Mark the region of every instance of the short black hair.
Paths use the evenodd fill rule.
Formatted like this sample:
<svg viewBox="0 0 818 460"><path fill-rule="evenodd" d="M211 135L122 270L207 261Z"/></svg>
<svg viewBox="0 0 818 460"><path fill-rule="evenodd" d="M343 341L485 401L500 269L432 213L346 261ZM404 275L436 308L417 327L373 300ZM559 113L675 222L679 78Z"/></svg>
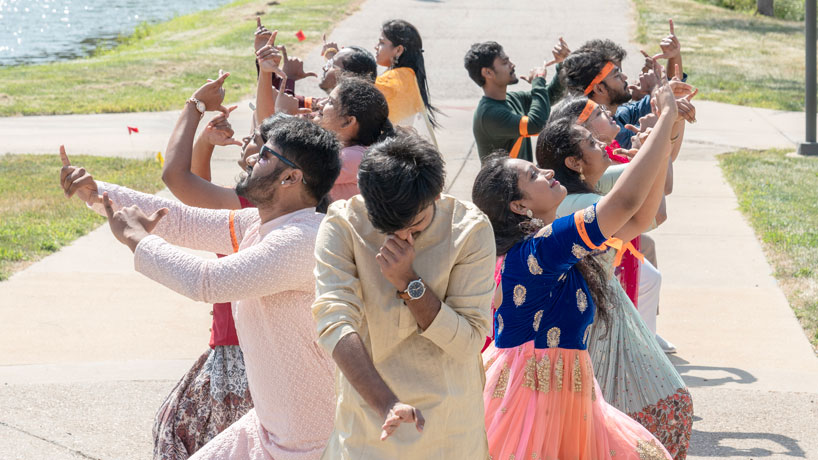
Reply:
<svg viewBox="0 0 818 460"><path fill-rule="evenodd" d="M499 55L503 53L503 47L496 42L492 41L486 41L488 42L476 43L471 46L464 58L464 66L472 80L482 88L485 84L485 79L481 72L483 68L492 68L494 61Z"/></svg>
<svg viewBox="0 0 818 460"><path fill-rule="evenodd" d="M613 61L621 64L627 55L627 51L622 47L610 39L594 39L588 41L574 51L579 53L586 52L595 52L601 55L608 61Z"/></svg>
<svg viewBox="0 0 818 460"><path fill-rule="evenodd" d="M562 63L560 74L563 86L569 90L575 92L582 94L590 83L593 81L608 61L605 55L595 51L587 51L583 52L572 52ZM589 92L588 97L592 96L594 92Z"/></svg>
<svg viewBox="0 0 818 460"><path fill-rule="evenodd" d="M281 150L280 154L297 165L302 170L308 193L318 202L322 200L330 191L340 173L341 167L340 154L340 145L335 134L309 121L296 117L287 117L278 119L269 131L269 140Z"/></svg>
<svg viewBox="0 0 818 460"><path fill-rule="evenodd" d="M389 110L387 102L383 94L369 81L346 74L341 79L337 86L339 109L340 113L345 116L354 116L358 124L358 130L353 141L359 145L368 146L394 134L394 129L388 118Z"/></svg>
<svg viewBox="0 0 818 460"><path fill-rule="evenodd" d="M438 150L430 143L414 133L402 132L396 136L371 146L360 165L358 176L358 185L372 225L381 232L390 233L409 227L420 212L433 203L438 196L442 193L445 181L444 162Z"/></svg>
<svg viewBox="0 0 818 460"><path fill-rule="evenodd" d="M343 58L343 71L362 77L374 83L377 76L377 64L375 58L371 52L359 46L348 46L343 49L352 51Z"/></svg>

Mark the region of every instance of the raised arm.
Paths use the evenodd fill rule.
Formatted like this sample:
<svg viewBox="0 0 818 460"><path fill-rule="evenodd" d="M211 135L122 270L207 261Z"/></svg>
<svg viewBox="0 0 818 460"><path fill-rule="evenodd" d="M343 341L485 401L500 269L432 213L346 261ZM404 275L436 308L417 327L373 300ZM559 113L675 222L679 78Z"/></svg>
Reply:
<svg viewBox="0 0 818 460"><path fill-rule="evenodd" d="M634 159L617 182L609 194L602 198L597 207L600 230L606 235L615 235L643 205L647 197L656 191L657 184L661 185L660 189L663 193L666 170L670 151L670 134L677 115L676 103L665 77L653 94L659 111L659 118L650 135Z"/></svg>
<svg viewBox="0 0 818 460"><path fill-rule="evenodd" d="M313 287L312 276L313 265L309 261L312 254L315 240L315 227L296 225L289 225L272 231L259 243L225 257L217 259L205 259L188 253L153 235L143 238L137 245L134 252L134 266L137 271L173 290L191 299L208 303L227 302L267 296L290 290L310 291Z"/></svg>
<svg viewBox="0 0 818 460"><path fill-rule="evenodd" d="M233 190L213 184L208 180L194 174L192 170L193 142L196 130L202 115L197 109L194 103L189 101L185 106L169 139L162 176L163 181L174 194L178 198L184 203L192 206L216 209L237 209L241 206L238 197ZM232 109L226 109L222 104L224 97L223 83L229 74L221 72L219 78L204 85L194 93L193 98L203 102L207 110L220 110L224 119ZM213 152L211 145L209 152L202 152L199 145L199 164L205 156L209 165L209 154ZM234 144L241 144L227 136L225 143L229 139ZM208 134L206 127L204 135Z"/></svg>

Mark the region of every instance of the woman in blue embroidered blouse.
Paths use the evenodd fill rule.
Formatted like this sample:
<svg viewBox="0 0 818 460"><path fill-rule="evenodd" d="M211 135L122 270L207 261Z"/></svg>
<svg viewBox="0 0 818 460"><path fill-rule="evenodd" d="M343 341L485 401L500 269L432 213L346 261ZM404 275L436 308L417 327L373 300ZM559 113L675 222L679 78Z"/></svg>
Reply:
<svg viewBox="0 0 818 460"><path fill-rule="evenodd" d="M483 353L486 378L484 397L486 424L490 454L493 459L670 459L668 452L646 429L604 401L593 376L593 369L587 349L588 333L596 315L603 324L608 312L595 306L604 304L607 293L603 269L594 259L585 257L630 224L631 219L656 187L663 187L670 149L670 132L677 113L672 92L666 83L655 89L654 95L660 114L657 124L637 156L610 192L596 204L574 214L555 220L557 209L567 192L553 177L553 171L540 169L528 161L499 156L488 160L476 178L472 197L474 202L490 219L494 230L498 256L506 255L495 316L495 342ZM580 143L584 138L574 135L573 142Z"/></svg>

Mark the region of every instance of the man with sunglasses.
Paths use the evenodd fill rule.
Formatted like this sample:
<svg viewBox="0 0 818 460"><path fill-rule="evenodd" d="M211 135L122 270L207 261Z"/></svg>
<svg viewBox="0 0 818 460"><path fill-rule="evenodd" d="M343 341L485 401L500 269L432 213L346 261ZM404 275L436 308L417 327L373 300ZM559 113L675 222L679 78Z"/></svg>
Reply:
<svg viewBox="0 0 818 460"><path fill-rule="evenodd" d="M238 336L244 354L248 383L256 407L196 452L203 458L270 458L315 459L322 451L331 432L335 399L333 383L334 365L329 355L316 346L317 335L310 311L315 296L314 247L322 215L314 207L329 193L340 171L339 144L332 133L308 121L288 116L274 125L261 152L248 158L248 170L235 189L258 208L235 210L217 210L190 207L174 201L94 180L83 168L73 167L63 149L60 181L67 197L76 194L96 211L107 216L114 236L133 251L135 270L187 297L204 302L231 302ZM194 126L202 111L220 109L222 77L200 88L185 106L179 124ZM187 253L177 246L231 255L218 259L206 259Z"/></svg>
<svg viewBox="0 0 818 460"><path fill-rule="evenodd" d="M445 178L442 158L434 146L416 134L403 134L370 147L359 168L360 195L331 204L316 243L316 299L312 309L320 335L318 341L333 357L340 371L337 377L338 401L335 426L323 459L483 459L488 457L482 398L484 376L480 351L490 327L490 301L494 288L495 245L489 221L475 206L442 194Z"/></svg>

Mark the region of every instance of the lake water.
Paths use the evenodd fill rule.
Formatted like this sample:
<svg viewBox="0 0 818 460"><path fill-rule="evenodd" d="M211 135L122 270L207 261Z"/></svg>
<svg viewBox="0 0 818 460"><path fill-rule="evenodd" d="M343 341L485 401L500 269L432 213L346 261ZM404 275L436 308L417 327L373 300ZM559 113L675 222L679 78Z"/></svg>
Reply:
<svg viewBox="0 0 818 460"><path fill-rule="evenodd" d="M228 0L0 0L0 65L10 65L47 62L89 56L97 46L112 46L119 35L128 35L142 22L154 23L192 12L209 9L228 3Z"/></svg>

